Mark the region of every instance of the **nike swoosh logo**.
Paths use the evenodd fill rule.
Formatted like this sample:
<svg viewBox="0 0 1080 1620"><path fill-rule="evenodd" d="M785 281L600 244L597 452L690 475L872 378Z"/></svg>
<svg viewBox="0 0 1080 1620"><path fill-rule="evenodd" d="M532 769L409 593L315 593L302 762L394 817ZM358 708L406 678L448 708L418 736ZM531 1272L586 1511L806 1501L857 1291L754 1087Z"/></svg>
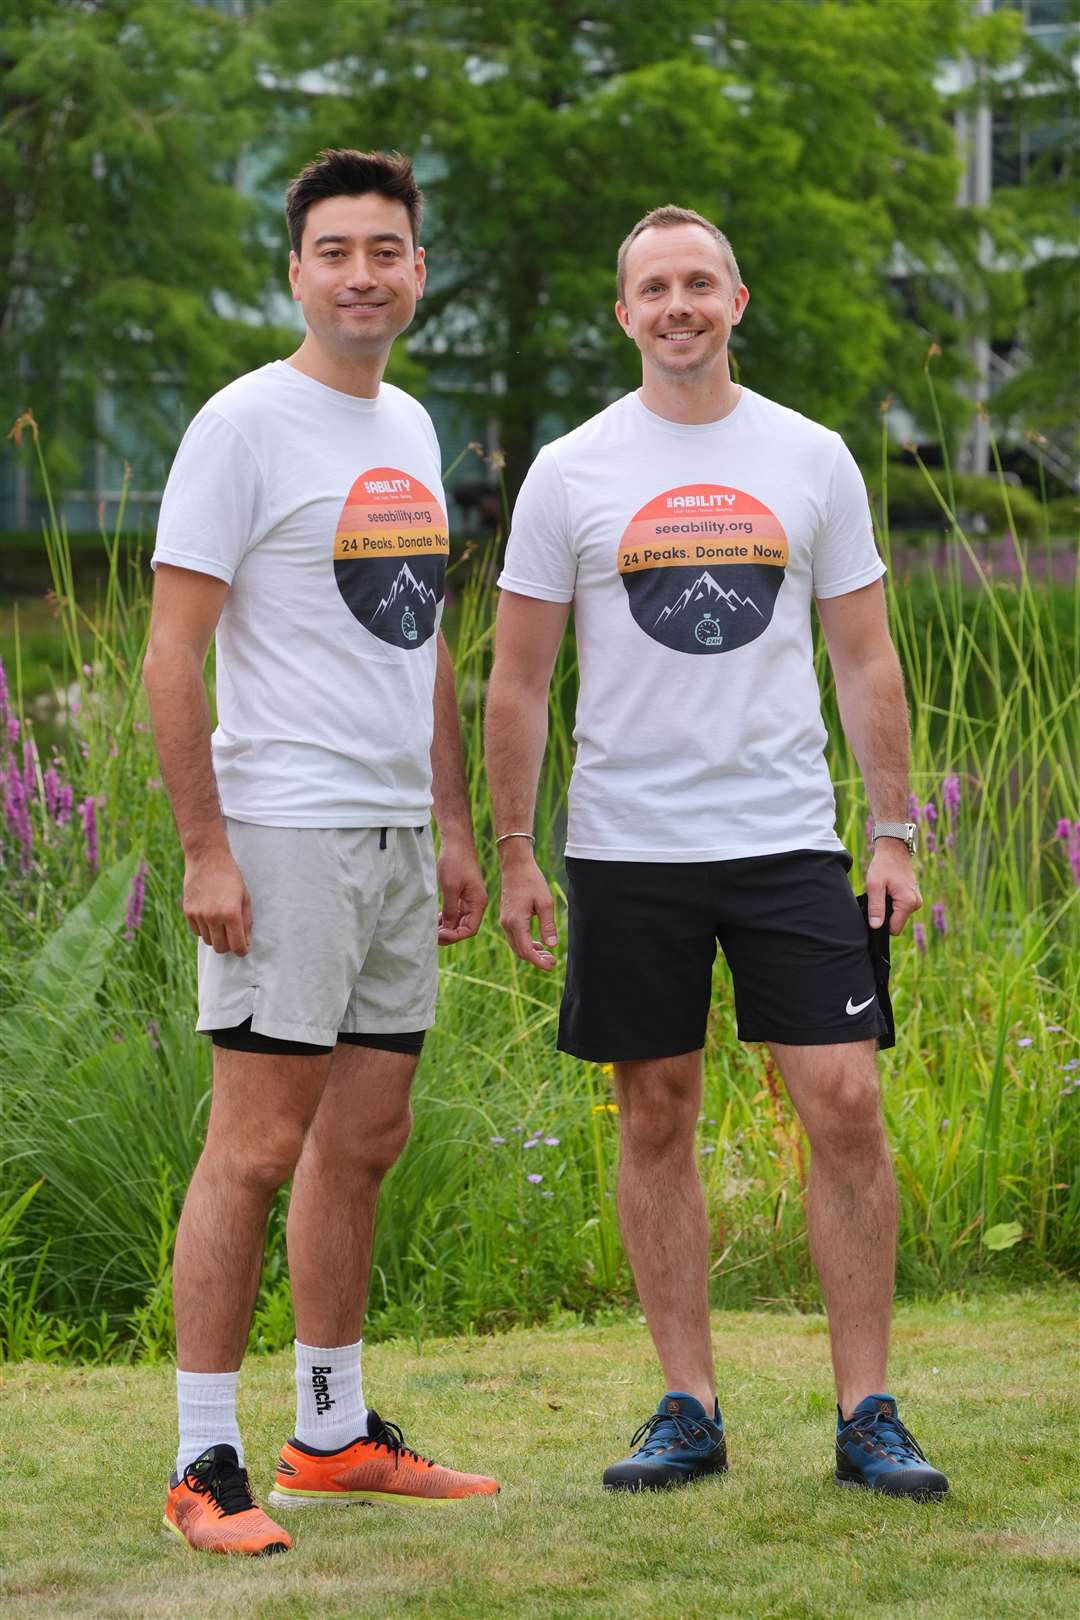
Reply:
<svg viewBox="0 0 1080 1620"><path fill-rule="evenodd" d="M877 998L873 995L867 1000L857 1005L853 1005L851 998L849 996L846 1007L846 1012L849 1016L853 1016L865 1009Z"/></svg>

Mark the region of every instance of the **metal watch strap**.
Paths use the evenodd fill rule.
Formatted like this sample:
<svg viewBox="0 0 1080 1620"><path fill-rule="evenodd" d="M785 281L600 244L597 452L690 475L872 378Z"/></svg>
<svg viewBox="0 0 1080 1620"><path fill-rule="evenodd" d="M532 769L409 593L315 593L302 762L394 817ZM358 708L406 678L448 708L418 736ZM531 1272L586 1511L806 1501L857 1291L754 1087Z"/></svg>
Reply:
<svg viewBox="0 0 1080 1620"><path fill-rule="evenodd" d="M915 822L883 822L874 823L872 835L872 843L881 837L890 837L898 839L904 843L911 854L915 853L918 840L918 828Z"/></svg>

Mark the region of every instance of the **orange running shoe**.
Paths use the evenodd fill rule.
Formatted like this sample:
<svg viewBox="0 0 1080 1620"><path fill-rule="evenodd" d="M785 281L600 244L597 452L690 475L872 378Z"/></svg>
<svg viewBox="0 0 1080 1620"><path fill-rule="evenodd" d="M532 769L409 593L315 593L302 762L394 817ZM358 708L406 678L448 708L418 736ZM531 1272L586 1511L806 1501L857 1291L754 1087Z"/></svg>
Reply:
<svg viewBox="0 0 1080 1620"><path fill-rule="evenodd" d="M170 1479L164 1518L165 1529L195 1549L219 1553L263 1556L286 1552L292 1547L291 1537L258 1507L252 1496L246 1471L240 1467L235 1449L229 1444L219 1444L201 1455L180 1477L174 1474Z"/></svg>
<svg viewBox="0 0 1080 1620"><path fill-rule="evenodd" d="M475 1496L494 1496L500 1488L493 1478L459 1472L437 1464L405 1446L401 1430L368 1409L368 1434L335 1452L321 1452L292 1439L283 1446L270 1503L280 1507L343 1505L359 1502L393 1502L423 1505L440 1505Z"/></svg>

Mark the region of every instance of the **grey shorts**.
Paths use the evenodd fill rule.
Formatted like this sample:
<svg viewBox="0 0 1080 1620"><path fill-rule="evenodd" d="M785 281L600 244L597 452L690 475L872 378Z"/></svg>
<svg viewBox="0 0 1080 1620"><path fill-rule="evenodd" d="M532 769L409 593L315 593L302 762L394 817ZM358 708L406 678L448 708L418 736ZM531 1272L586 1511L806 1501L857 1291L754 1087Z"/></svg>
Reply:
<svg viewBox="0 0 1080 1620"><path fill-rule="evenodd" d="M250 1018L253 1033L288 1041L332 1047L341 1033L395 1034L429 1029L434 1023L437 982L437 891L431 827L323 829L263 826L226 819L229 844L252 897L251 946L246 956L218 952L198 942L199 1031L233 1028Z"/></svg>

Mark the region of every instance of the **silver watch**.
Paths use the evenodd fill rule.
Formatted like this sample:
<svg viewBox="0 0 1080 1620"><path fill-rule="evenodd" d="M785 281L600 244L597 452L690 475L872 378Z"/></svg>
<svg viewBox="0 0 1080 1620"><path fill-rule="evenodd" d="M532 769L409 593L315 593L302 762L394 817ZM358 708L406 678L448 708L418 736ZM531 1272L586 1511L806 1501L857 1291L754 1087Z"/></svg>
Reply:
<svg viewBox="0 0 1080 1620"><path fill-rule="evenodd" d="M873 825L872 842L882 837L895 838L903 842L911 855L915 855L918 844L918 828L916 823L910 822L878 822Z"/></svg>

